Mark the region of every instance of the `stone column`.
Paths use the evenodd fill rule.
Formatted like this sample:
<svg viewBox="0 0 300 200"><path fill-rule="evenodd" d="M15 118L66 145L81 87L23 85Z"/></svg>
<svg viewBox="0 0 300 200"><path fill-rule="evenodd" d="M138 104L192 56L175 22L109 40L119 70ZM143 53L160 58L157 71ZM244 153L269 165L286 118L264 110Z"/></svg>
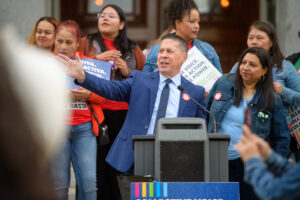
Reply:
<svg viewBox="0 0 300 200"><path fill-rule="evenodd" d="M295 52L300 52L300 40L299 36L300 28L300 4L299 0L276 0L276 27L279 39L280 46L285 57Z"/></svg>
<svg viewBox="0 0 300 200"><path fill-rule="evenodd" d="M0 13L0 26L2 29L5 24L11 24L17 29L18 33L23 40L27 41L33 27L35 23L40 17L45 16L51 16L51 11L52 1L46 0L22 0L24 1L16 0L1 0Z"/></svg>

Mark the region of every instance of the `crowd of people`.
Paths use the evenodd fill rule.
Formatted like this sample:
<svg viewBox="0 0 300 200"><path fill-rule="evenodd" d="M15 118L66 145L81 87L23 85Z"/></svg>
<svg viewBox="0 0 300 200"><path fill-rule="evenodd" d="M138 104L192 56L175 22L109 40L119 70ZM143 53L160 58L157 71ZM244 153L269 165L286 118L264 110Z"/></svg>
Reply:
<svg viewBox="0 0 300 200"><path fill-rule="evenodd" d="M192 101L183 91L178 90L178 86L182 86L187 93L205 107L215 116L217 131L231 136L228 150L229 182L239 182L240 200L269 199L296 199L300 197L299 165L285 159L292 150L295 160L299 160L299 151L294 136L290 134L291 118L289 111L291 106L296 108L300 106L300 98L299 53L285 59L280 49L277 35L274 27L268 22L258 21L251 24L247 37L247 47L229 73L221 76L209 91L188 81L180 72L181 67L188 58L188 51L195 46L222 75L222 68L217 53L211 45L197 38L200 28L200 12L194 0L171 0L168 9L169 27L159 40L152 44L144 53L136 43L127 36L127 22L123 9L114 4L105 5L98 14L97 32L84 36L76 22L71 20L59 22L51 17L42 17L35 24L28 43L49 52L49 56L55 57L62 62L68 75L75 79L76 88L65 91L71 98L70 104L81 104L80 109L69 106L65 109L72 114L64 123L69 127L68 136L62 148L58 150L51 161L50 167L54 191L58 199L68 199L68 189L70 185L70 164L74 168L78 199L122 200L117 178L120 174L133 175L134 163L134 154L132 146L132 135L155 134L157 121L161 118L188 117L198 117L206 119L209 133L214 131L214 122L206 112ZM111 63L110 80L102 79L85 72L81 62L82 58L98 60ZM103 145L99 140L99 125L108 127L109 142ZM244 127L245 112L249 108L252 123ZM290 139L295 145L290 149Z"/></svg>

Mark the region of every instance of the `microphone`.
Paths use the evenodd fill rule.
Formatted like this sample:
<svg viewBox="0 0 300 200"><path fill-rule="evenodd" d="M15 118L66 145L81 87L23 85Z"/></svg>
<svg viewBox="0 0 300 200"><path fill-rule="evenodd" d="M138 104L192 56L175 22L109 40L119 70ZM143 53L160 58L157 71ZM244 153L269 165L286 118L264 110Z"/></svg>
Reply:
<svg viewBox="0 0 300 200"><path fill-rule="evenodd" d="M216 121L214 115L202 105L195 99L189 94L185 92L185 89L180 85L177 87L181 92L184 92L191 98L191 100L204 110L212 117L213 125L213 129L214 133L218 133L216 131Z"/></svg>

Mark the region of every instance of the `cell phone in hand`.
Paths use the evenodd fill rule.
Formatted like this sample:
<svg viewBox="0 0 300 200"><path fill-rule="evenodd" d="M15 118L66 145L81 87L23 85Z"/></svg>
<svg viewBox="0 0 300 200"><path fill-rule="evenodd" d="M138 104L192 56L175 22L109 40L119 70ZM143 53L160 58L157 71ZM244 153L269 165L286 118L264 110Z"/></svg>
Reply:
<svg viewBox="0 0 300 200"><path fill-rule="evenodd" d="M274 69L272 69L272 72L273 82L276 82L276 73Z"/></svg>
<svg viewBox="0 0 300 200"><path fill-rule="evenodd" d="M251 111L248 107L245 111L245 113L244 124L246 124L250 129L251 127Z"/></svg>

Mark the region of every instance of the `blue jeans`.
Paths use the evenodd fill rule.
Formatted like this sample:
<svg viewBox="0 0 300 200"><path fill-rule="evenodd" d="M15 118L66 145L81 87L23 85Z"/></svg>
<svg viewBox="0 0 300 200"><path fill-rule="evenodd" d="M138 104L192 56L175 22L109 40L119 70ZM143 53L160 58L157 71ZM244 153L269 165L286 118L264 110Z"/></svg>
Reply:
<svg viewBox="0 0 300 200"><path fill-rule="evenodd" d="M71 126L70 134L66 141L66 143L61 150L57 154L54 158L52 165L52 170L54 181L54 185L56 194L59 200L63 200L68 199L68 189L70 185L70 163L72 162L73 167L78 188L78 200L96 200L97 196L96 170L97 148L96 136L92 132L92 122L88 122L79 125L75 125Z"/></svg>

